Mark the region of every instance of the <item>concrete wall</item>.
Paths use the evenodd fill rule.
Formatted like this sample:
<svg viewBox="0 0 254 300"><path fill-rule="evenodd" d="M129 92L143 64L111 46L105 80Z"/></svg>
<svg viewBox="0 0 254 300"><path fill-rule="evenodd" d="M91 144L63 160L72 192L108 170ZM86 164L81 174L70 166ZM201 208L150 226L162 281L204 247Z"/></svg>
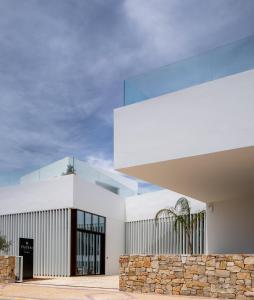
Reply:
<svg viewBox="0 0 254 300"><path fill-rule="evenodd" d="M68 208L72 207L73 203L73 175L68 175L48 180L30 183L26 183L15 186L0 188L0 215L34 211L57 209L64 208Z"/></svg>
<svg viewBox="0 0 254 300"><path fill-rule="evenodd" d="M114 152L115 168L118 169L150 163L220 151L253 145L254 117L253 119L254 103L254 91L253 87L254 77L254 69L209 82L189 88L131 105L116 109L114 113Z"/></svg>
<svg viewBox="0 0 254 300"><path fill-rule="evenodd" d="M125 199L126 209L126 222L142 220L153 219L157 212L161 209L165 208L174 207L178 199L184 195L168 190L162 190L158 191L147 193L140 195L129 197ZM205 209L205 204L192 198L186 197L190 201L190 205L193 213Z"/></svg>
<svg viewBox="0 0 254 300"><path fill-rule="evenodd" d="M106 265L105 267L107 275L114 274L118 274L119 270L118 265L119 256L124 253L124 231L125 209L125 203L123 198L100 187L88 182L83 180L76 175L74 178L74 208L84 210L93 213L101 215L106 217Z"/></svg>
<svg viewBox="0 0 254 300"><path fill-rule="evenodd" d="M238 199L240 200L216 202L208 205L207 210L207 253L254 253L254 241L253 236L254 220L253 215L254 207L254 203L253 199Z"/></svg>

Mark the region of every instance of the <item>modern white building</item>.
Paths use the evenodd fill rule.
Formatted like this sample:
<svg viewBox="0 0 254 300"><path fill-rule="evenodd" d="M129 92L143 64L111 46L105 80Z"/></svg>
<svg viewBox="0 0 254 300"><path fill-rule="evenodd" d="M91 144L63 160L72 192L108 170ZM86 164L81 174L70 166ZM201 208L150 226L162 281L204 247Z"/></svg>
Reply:
<svg viewBox="0 0 254 300"><path fill-rule="evenodd" d="M115 110L114 115L114 153L115 169L127 174L199 200L207 204L207 253L254 253L254 241L251 237L254 225L253 211L254 207L254 91L254 35L246 38L212 50L198 56L189 58L125 81L125 105Z"/></svg>
<svg viewBox="0 0 254 300"><path fill-rule="evenodd" d="M119 256L125 253L145 253L150 249L155 252L168 252L165 245L170 244L171 252L183 252L185 247L175 240L177 236L174 231L168 232L172 219L161 219L165 227L155 226L154 217L158 210L173 206L182 195L168 190L162 190L138 195L138 189L137 182L121 175L97 168L79 160L67 157L21 177L20 184L0 188L0 234L5 236L11 243L9 255L24 255L24 277L39 276L65 276L103 274L118 274L118 265ZM193 199L189 199L194 212L204 209L204 205ZM145 234L149 235L149 240L145 242L141 235ZM201 240L195 244L200 244L196 251L202 252ZM27 247L31 247L30 254L26 253Z"/></svg>
<svg viewBox="0 0 254 300"><path fill-rule="evenodd" d="M93 167L87 163L68 157L20 178L21 184L0 188L0 233L6 236L8 241L12 242L9 255L19 255L20 249L20 238L33 240L33 275L41 275L62 276L96 274L118 274L118 256L124 253L125 203L125 197L137 194L137 182L104 170ZM75 174L64 175L67 170L72 172L74 167ZM27 264L24 260L24 271Z"/></svg>

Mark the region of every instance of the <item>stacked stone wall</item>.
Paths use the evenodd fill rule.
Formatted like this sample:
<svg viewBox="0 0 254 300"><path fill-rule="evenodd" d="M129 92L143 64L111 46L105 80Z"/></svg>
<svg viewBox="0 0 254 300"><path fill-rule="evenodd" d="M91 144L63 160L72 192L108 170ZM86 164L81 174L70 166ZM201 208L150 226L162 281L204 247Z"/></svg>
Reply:
<svg viewBox="0 0 254 300"><path fill-rule="evenodd" d="M0 283L6 283L15 282L15 257L13 256L0 256Z"/></svg>
<svg viewBox="0 0 254 300"><path fill-rule="evenodd" d="M120 256L120 290L130 292L154 293L158 294L202 296L218 298L243 299L254 299L254 255L195 255L191 256L177 255L162 255L158 256L146 255L133 255L129 256Z"/></svg>

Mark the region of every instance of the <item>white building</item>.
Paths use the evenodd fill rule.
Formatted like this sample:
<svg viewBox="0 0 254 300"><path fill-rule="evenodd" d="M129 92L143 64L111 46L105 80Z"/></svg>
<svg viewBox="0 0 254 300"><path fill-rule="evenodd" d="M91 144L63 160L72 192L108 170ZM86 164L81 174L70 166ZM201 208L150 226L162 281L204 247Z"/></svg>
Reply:
<svg viewBox="0 0 254 300"><path fill-rule="evenodd" d="M127 174L202 201L207 204L207 253L254 253L254 241L251 237L254 224L253 212L254 206L254 118L254 36L242 40L217 48L205 53L125 81L125 106L114 110L114 144L115 150L114 157L116 169Z"/></svg>
<svg viewBox="0 0 254 300"><path fill-rule="evenodd" d="M9 255L20 255L21 240L33 244L33 253L30 259L24 256L24 277L39 276L62 276L100 274L118 274L118 264L119 256L125 253L146 253L150 248L158 251L165 251L157 247L152 235L150 243L143 243L142 249L139 244L143 240L136 238L153 223L156 212L163 208L174 206L176 202L183 195L166 190L162 190L141 195L137 194L137 182L112 172L93 167L86 163L72 158L67 157L26 175L20 178L20 184L0 188L0 233L12 242ZM194 212L204 208L203 204L193 199L189 199ZM165 238L163 231L157 233L157 240ZM130 228L135 227L135 231L130 232ZM71 173L74 169L75 174L65 174Z"/></svg>
<svg viewBox="0 0 254 300"><path fill-rule="evenodd" d="M73 275L100 274L118 274L118 256L124 253L124 238L125 204L124 197L137 194L137 185L135 181L95 168L84 162L67 157L21 178L21 184L14 186L0 188L0 228L1 234L6 236L8 241L12 242L9 255L19 255L19 238L33 239L34 244L33 275L39 275L66 276ZM69 165L74 166L75 174L63 175Z"/></svg>
<svg viewBox="0 0 254 300"><path fill-rule="evenodd" d="M176 202L180 198L184 195L165 189L163 189L158 191L150 192L139 195L134 195L126 198L125 200L126 218L126 222L149 220L154 219L157 212L164 208L171 208L175 206ZM189 201L192 213L194 213L205 210L205 204L189 197L186 197Z"/></svg>

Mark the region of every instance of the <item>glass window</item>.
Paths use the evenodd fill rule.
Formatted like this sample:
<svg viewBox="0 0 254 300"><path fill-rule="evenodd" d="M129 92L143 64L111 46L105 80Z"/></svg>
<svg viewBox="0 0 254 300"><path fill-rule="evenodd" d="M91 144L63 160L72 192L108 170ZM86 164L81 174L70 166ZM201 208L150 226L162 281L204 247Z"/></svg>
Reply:
<svg viewBox="0 0 254 300"><path fill-rule="evenodd" d="M119 194L119 188L108 184L97 181L96 182L97 185L102 187L107 190L116 194Z"/></svg>
<svg viewBox="0 0 254 300"><path fill-rule="evenodd" d="M102 274L104 274L105 258L105 230L106 218L101 216L78 210L77 211L77 238L76 261L76 275Z"/></svg>
<svg viewBox="0 0 254 300"><path fill-rule="evenodd" d="M98 231L98 229L99 217L97 215L93 215L93 219L92 217L93 223L93 227L92 227L94 231Z"/></svg>
<svg viewBox="0 0 254 300"><path fill-rule="evenodd" d="M105 231L105 218L103 217L99 217L99 232L104 233Z"/></svg>
<svg viewBox="0 0 254 300"><path fill-rule="evenodd" d="M78 210L77 213L77 228L80 229L84 229L84 212Z"/></svg>
<svg viewBox="0 0 254 300"><path fill-rule="evenodd" d="M100 216L86 212L85 212L78 210L77 211L77 229L92 231L100 232L101 233L105 233L105 217Z"/></svg>
<svg viewBox="0 0 254 300"><path fill-rule="evenodd" d="M91 230L92 228L91 229L92 221L92 217L90 213L85 213L85 229L87 230Z"/></svg>

